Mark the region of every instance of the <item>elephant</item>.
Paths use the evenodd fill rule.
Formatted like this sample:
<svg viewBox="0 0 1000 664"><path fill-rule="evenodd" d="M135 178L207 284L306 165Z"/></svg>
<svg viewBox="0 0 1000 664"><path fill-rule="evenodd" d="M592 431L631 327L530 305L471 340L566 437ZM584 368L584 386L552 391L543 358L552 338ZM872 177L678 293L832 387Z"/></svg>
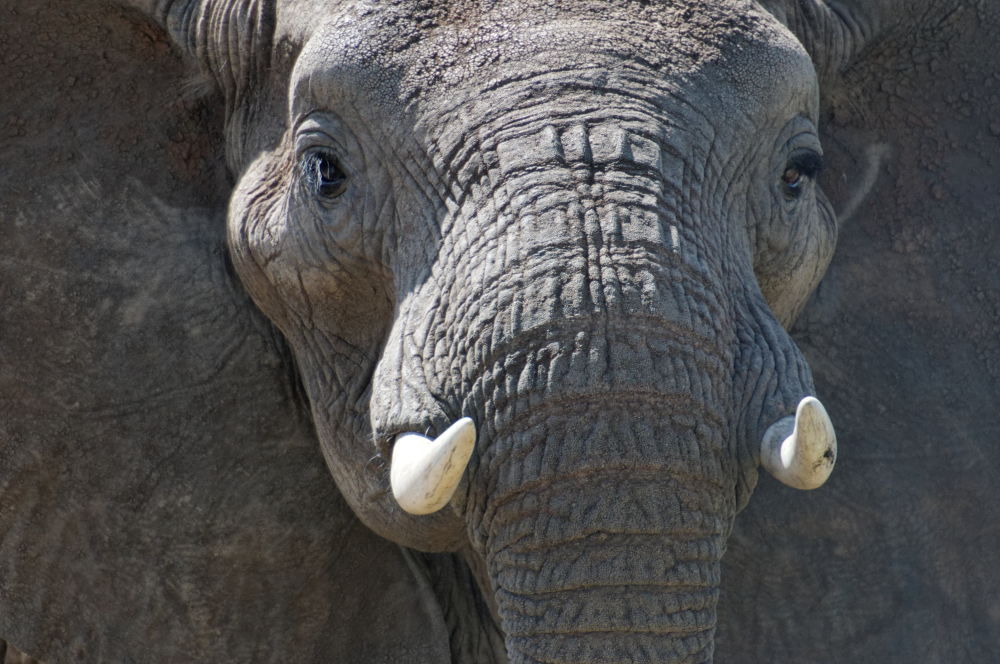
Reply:
<svg viewBox="0 0 1000 664"><path fill-rule="evenodd" d="M893 2L447 3L242 2L37 3L15 0L0 23L4 91L3 197L4 283L0 506L0 638L44 662L79 661L714 661L932 661L988 658L996 643L990 461L997 430L995 212L1000 107L993 87L1000 11L987 3L929 2L920 11ZM838 468L820 491L795 493L757 472L763 464L790 485L822 482L836 453L822 433L815 478L783 475L774 447L817 413L811 394L826 402L842 443ZM463 458L414 495L395 479L404 455L432 441L465 441Z"/></svg>

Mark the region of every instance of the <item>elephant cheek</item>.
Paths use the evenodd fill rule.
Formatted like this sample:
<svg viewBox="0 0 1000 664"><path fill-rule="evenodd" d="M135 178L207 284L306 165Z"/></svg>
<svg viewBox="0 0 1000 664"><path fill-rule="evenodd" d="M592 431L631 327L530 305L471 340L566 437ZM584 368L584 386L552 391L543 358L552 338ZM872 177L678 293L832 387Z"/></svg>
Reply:
<svg viewBox="0 0 1000 664"><path fill-rule="evenodd" d="M826 271L834 252L838 233L836 217L832 205L817 186L816 207L811 223L803 225L797 234L780 254L754 270L762 293L771 311L785 329L790 329L804 307L811 293L815 290Z"/></svg>
<svg viewBox="0 0 1000 664"><path fill-rule="evenodd" d="M284 201L281 195L282 170L275 155L263 154L252 163L241 177L232 195L227 216L228 244L236 272L259 308L290 338L294 333L292 315L302 317L308 313L302 290L298 283L297 270L290 260L294 254L287 245L290 234L287 216L282 213Z"/></svg>

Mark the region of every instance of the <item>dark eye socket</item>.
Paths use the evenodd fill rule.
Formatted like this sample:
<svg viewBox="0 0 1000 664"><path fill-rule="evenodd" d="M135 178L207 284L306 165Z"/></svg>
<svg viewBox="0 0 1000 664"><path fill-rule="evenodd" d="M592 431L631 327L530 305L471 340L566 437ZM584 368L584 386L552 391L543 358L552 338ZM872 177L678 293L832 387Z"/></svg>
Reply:
<svg viewBox="0 0 1000 664"><path fill-rule="evenodd" d="M803 151L792 154L786 164L781 178L787 195L793 197L798 196L806 179L814 180L825 168L825 161L822 155L812 151Z"/></svg>
<svg viewBox="0 0 1000 664"><path fill-rule="evenodd" d="M329 199L335 198L343 194L347 190L348 179L333 155L326 151L316 150L306 155L304 162L304 176L311 190L321 197Z"/></svg>

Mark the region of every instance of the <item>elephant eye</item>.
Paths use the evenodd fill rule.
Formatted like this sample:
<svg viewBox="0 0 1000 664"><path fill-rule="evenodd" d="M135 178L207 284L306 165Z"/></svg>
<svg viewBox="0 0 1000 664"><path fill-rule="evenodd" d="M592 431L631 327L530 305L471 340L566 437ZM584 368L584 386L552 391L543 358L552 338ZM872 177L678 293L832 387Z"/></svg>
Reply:
<svg viewBox="0 0 1000 664"><path fill-rule="evenodd" d="M814 180L825 169L825 162L823 156L816 152L809 150L803 150L792 154L788 159L781 177L783 190L786 198L790 200L798 197L804 188L805 180Z"/></svg>
<svg viewBox="0 0 1000 664"><path fill-rule="evenodd" d="M788 186L794 188L798 187L801 182L802 176L800 172L795 168L793 167L786 170L782 178Z"/></svg>
<svg viewBox="0 0 1000 664"><path fill-rule="evenodd" d="M333 199L338 197L346 191L348 183L348 178L339 165L335 157L327 151L317 150L307 154L304 160L304 172L305 178L311 190L320 197L328 199Z"/></svg>

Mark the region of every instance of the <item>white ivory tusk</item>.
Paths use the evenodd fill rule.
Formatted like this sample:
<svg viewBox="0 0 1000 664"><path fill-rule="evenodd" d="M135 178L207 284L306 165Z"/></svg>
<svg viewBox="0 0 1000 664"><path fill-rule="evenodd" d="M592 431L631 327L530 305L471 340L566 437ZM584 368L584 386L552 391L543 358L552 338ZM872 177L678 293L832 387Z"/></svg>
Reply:
<svg viewBox="0 0 1000 664"><path fill-rule="evenodd" d="M406 512L417 515L431 514L439 510L449 502L461 479L475 445L476 435L475 425L470 418L465 417L457 421L434 440L415 433L408 433L397 436L392 453L390 480L393 493L401 508Z"/></svg>
<svg viewBox="0 0 1000 664"><path fill-rule="evenodd" d="M837 443L834 428L822 403L814 397L805 397L800 402L794 416L787 416L772 424L764 434L761 445L761 464L778 480L792 487L805 490L817 488L827 480L835 464L837 453Z"/></svg>

